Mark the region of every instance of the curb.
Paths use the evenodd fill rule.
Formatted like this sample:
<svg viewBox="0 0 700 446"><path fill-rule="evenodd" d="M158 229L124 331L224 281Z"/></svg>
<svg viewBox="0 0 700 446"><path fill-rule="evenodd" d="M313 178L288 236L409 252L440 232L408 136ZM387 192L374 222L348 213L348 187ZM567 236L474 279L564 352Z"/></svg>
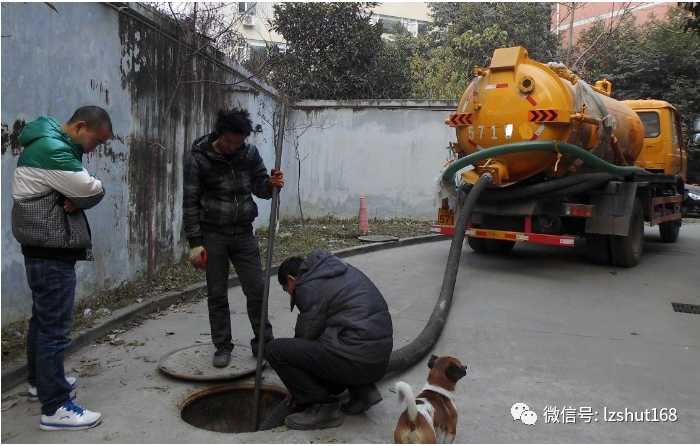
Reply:
<svg viewBox="0 0 700 446"><path fill-rule="evenodd" d="M97 326L80 331L65 352L66 357L80 349L107 335L113 330L141 315L154 313L167 308L171 305L192 300L206 291L206 282L202 281L189 286L181 290L167 292L156 297L149 301L131 305L114 311L111 317ZM384 250L443 240L447 239L439 234L426 235L401 239L391 242L374 243L332 251L334 255L343 258ZM1 392L5 392L17 386L26 380L27 372L27 365L23 364L1 374ZM229 288L240 285L238 277L233 274L229 276L228 283ZM271 274L276 274L279 265L274 265L271 270Z"/></svg>

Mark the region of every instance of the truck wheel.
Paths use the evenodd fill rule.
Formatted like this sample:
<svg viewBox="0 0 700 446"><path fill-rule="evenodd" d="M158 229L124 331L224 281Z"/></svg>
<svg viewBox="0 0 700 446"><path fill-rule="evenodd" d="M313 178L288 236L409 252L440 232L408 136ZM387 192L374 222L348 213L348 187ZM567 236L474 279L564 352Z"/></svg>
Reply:
<svg viewBox="0 0 700 446"><path fill-rule="evenodd" d="M634 202L633 212L630 221L629 231L627 236L610 236L611 250L611 259L613 265L623 267L632 267L638 265L643 249L644 222L642 206L638 198Z"/></svg>
<svg viewBox="0 0 700 446"><path fill-rule="evenodd" d="M496 254L507 254L511 252L515 244L514 241L501 240L497 240L487 239L486 242L486 247L488 252Z"/></svg>
<svg viewBox="0 0 700 446"><path fill-rule="evenodd" d="M486 242L487 240L482 238L472 237L467 236L467 240L469 245L474 252L481 254L485 254L489 252Z"/></svg>
<svg viewBox="0 0 700 446"><path fill-rule="evenodd" d="M610 236L599 234L586 234L586 257L591 263L602 265L608 265L611 263L610 252Z"/></svg>
<svg viewBox="0 0 700 446"><path fill-rule="evenodd" d="M673 221L665 222L659 224L659 231L662 242L667 243L673 243L677 241L682 223L682 220L677 220Z"/></svg>

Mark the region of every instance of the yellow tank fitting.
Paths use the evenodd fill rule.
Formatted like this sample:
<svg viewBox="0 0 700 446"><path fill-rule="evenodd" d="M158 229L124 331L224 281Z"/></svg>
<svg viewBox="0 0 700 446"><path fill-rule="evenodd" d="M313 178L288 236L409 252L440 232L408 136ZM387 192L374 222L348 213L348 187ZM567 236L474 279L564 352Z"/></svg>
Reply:
<svg viewBox="0 0 700 446"><path fill-rule="evenodd" d="M480 176L487 172L491 174L492 178L492 184L497 185L503 184L508 182L509 176L508 169L506 165L501 162L497 160L492 159L488 159L484 164L475 166L476 173Z"/></svg>
<svg viewBox="0 0 700 446"><path fill-rule="evenodd" d="M598 119L586 116L582 113L577 113L570 115L570 121L576 121L590 124L598 126L601 125L601 121Z"/></svg>
<svg viewBox="0 0 700 446"><path fill-rule="evenodd" d="M528 75L524 75L520 80L518 85L519 89L522 94L529 94L533 91L535 87L535 83L534 79L530 76Z"/></svg>
<svg viewBox="0 0 700 446"><path fill-rule="evenodd" d="M609 80L605 79L603 79L595 82L593 88L600 93L604 94L607 96L611 96L612 90L612 84Z"/></svg>
<svg viewBox="0 0 700 446"><path fill-rule="evenodd" d="M548 66L560 77L569 81L574 86L580 79L576 74L563 64L558 64L550 63Z"/></svg>
<svg viewBox="0 0 700 446"><path fill-rule="evenodd" d="M477 66L478 67L474 67L472 72L474 76L481 77L483 77L487 75L488 73L488 71L482 68Z"/></svg>

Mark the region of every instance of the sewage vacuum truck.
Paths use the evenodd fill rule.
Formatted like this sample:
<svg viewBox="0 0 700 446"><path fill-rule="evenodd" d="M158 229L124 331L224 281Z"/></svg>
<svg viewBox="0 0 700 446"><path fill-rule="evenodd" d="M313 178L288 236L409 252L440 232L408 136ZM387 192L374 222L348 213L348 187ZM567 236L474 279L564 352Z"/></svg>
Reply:
<svg viewBox="0 0 700 446"><path fill-rule="evenodd" d="M445 122L456 129L457 142L450 145L454 156L441 176L444 194L433 231L448 235L454 232L456 200L452 199L456 187L470 187L484 173L491 174L491 186L479 196L467 230L468 244L478 254L508 253L517 241L568 247L584 245L587 256L595 262L631 268L639 262L643 246L644 222L659 226L661 241L676 242L681 225L681 206L687 167L687 156L682 140L678 113L671 104L658 100L617 101L611 97L612 84L605 79L589 85L564 66L556 63L543 64L529 58L525 47L495 49L489 68L474 68L475 77L462 96L456 111Z"/></svg>

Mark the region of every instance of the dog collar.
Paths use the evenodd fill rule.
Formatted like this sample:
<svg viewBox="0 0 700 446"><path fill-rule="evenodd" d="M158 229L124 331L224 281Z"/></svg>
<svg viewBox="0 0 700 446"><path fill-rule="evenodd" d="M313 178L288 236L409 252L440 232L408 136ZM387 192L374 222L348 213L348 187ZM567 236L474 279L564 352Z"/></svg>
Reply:
<svg viewBox="0 0 700 446"><path fill-rule="evenodd" d="M428 390L439 394L448 398L453 401L454 401L454 392L445 389L441 387L435 386L428 383L426 383L422 389L422 391Z"/></svg>

